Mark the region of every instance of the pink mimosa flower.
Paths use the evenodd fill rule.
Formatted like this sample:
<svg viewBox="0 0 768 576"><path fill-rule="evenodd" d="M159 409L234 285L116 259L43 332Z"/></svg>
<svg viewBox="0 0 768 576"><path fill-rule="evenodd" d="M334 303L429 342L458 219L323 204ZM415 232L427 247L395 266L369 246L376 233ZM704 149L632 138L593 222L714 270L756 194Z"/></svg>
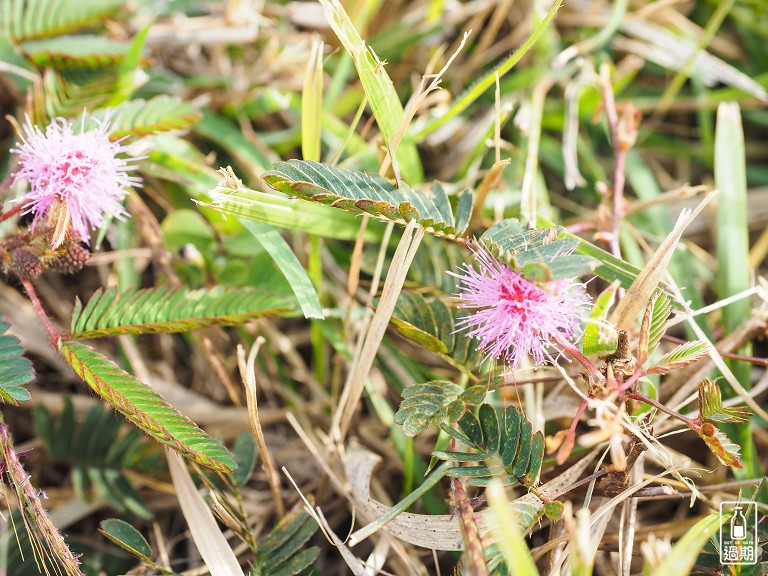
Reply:
<svg viewBox="0 0 768 576"><path fill-rule="evenodd" d="M85 114L78 134L74 133L72 124L61 118L56 118L47 126L45 133L27 117L20 143L11 151L19 156L19 164L14 179L29 181L30 191L19 200L27 204L24 213L34 213L33 228L44 217L51 215L59 232L59 238L53 240L54 248L62 241L68 227L88 243L89 230L103 226L107 215L122 220L128 215L121 203L130 186L140 185L140 179L127 173L137 167L117 155L126 151L119 141L112 142L109 138L112 130L106 120L96 129L84 132Z"/></svg>
<svg viewBox="0 0 768 576"><path fill-rule="evenodd" d="M460 308L471 309L471 313L457 322L457 331L467 331L468 335L480 340L478 348L485 354L485 359L492 358L502 359L513 368L517 367L525 355L530 355L536 365L544 363L548 354L553 352L558 355L563 351L557 340L569 341L576 337L582 316L588 308L590 301L582 283L574 279L552 281L541 285L533 283L498 261L482 244L474 251L479 270L466 263L459 274L448 272L460 280L458 297L460 301Z"/></svg>

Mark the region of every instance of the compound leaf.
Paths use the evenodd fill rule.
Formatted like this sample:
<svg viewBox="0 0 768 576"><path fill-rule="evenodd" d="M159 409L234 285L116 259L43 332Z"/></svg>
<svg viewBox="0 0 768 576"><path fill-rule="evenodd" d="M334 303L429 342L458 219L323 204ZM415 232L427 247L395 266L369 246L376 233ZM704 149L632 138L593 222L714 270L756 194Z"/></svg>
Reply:
<svg viewBox="0 0 768 576"><path fill-rule="evenodd" d="M94 392L126 417L129 421L160 442L179 452L182 456L212 470L227 473L236 467L234 456L219 441L212 438L165 401L158 393L89 346L80 343L59 341L58 350L77 375L92 388Z"/></svg>
<svg viewBox="0 0 768 576"><path fill-rule="evenodd" d="M31 362L23 356L24 350L18 338L10 334L4 334L11 327L8 323L0 321L0 400L13 405L17 405L21 402L30 400L30 393L23 387L31 381L35 375Z"/></svg>
<svg viewBox="0 0 768 576"><path fill-rule="evenodd" d="M278 191L306 200L317 202L357 214L368 214L381 220L403 224L415 220L429 232L439 236L456 237L462 234L468 220L464 210L456 217L447 209L449 198L441 186L433 187L431 194L416 192L402 182L399 189L387 179L312 161L291 160L276 163L271 171L265 172L262 176L265 182ZM468 189L459 195L458 205L463 208L462 197L472 193Z"/></svg>
<svg viewBox="0 0 768 576"><path fill-rule="evenodd" d="M656 374L665 374L671 370L691 364L706 356L708 352L708 344L703 341L695 340L684 343L678 346L664 356L648 370L649 373Z"/></svg>
<svg viewBox="0 0 768 576"><path fill-rule="evenodd" d="M292 299L248 288L228 289L217 287L211 289L191 290L184 288L171 289L164 287L118 293L115 287L105 290L98 289L84 307L78 298L75 304L70 330L73 338L78 339L130 334L182 332L209 326L234 326L259 317L291 313L295 311Z"/></svg>

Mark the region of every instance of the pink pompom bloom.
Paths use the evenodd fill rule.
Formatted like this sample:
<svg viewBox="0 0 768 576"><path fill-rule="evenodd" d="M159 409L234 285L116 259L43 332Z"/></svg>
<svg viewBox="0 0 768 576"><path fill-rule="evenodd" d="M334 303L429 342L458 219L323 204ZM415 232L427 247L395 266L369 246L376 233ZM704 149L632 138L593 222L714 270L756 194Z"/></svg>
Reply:
<svg viewBox="0 0 768 576"><path fill-rule="evenodd" d="M542 364L550 353L562 354L560 342L572 340L577 335L581 319L589 306L589 298L582 283L573 279L552 281L541 286L526 279L497 260L483 245L475 251L478 270L465 263L460 274L448 272L460 280L459 293L455 295L460 301L460 308L471 309L471 313L457 322L457 331L466 331L469 336L480 340L478 348L485 354L485 359L492 358L502 359L513 368L517 367L525 355L530 355L536 365Z"/></svg>
<svg viewBox="0 0 768 576"><path fill-rule="evenodd" d="M31 189L19 200L26 205L24 213L34 213L33 228L46 216L57 231L52 242L54 248L60 244L69 227L83 240L88 242L89 228L96 229L104 225L106 215L122 220L128 215L121 203L127 193L127 187L140 185L140 179L127 173L137 167L117 155L126 151L119 141L112 142L109 138L112 131L106 119L96 130L84 131L85 119L83 114L80 133L74 134L72 125L63 118L56 118L47 127L45 133L27 118L21 140L11 152L19 155L19 164L14 176L15 180L28 180Z"/></svg>

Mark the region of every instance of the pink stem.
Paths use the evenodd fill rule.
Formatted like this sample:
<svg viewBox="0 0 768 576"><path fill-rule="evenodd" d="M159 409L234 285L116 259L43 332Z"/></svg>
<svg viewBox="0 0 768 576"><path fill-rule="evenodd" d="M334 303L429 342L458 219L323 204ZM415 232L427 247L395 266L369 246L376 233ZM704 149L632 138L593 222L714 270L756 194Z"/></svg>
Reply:
<svg viewBox="0 0 768 576"><path fill-rule="evenodd" d="M555 333L554 338L557 343L570 355L587 369L589 373L593 375L603 382L605 377L594 364L587 358L574 346L559 334Z"/></svg>
<svg viewBox="0 0 768 576"><path fill-rule="evenodd" d="M44 309L38 297L34 287L30 280L22 278L21 281L34 308L42 320L45 326L49 336L49 340L54 348L58 348L58 343L61 338L61 334L56 330Z"/></svg>

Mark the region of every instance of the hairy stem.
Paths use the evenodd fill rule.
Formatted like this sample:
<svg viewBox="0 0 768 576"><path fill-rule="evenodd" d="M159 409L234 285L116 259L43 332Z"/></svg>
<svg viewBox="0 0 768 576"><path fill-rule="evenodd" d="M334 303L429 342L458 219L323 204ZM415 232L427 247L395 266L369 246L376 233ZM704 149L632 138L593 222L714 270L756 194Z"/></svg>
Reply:
<svg viewBox="0 0 768 576"><path fill-rule="evenodd" d="M21 281L30 300L35 310L43 322L49 335L49 340L54 347L54 348L58 348L58 343L62 336L60 332L54 327L51 321L37 295L35 288L30 280L22 278Z"/></svg>

